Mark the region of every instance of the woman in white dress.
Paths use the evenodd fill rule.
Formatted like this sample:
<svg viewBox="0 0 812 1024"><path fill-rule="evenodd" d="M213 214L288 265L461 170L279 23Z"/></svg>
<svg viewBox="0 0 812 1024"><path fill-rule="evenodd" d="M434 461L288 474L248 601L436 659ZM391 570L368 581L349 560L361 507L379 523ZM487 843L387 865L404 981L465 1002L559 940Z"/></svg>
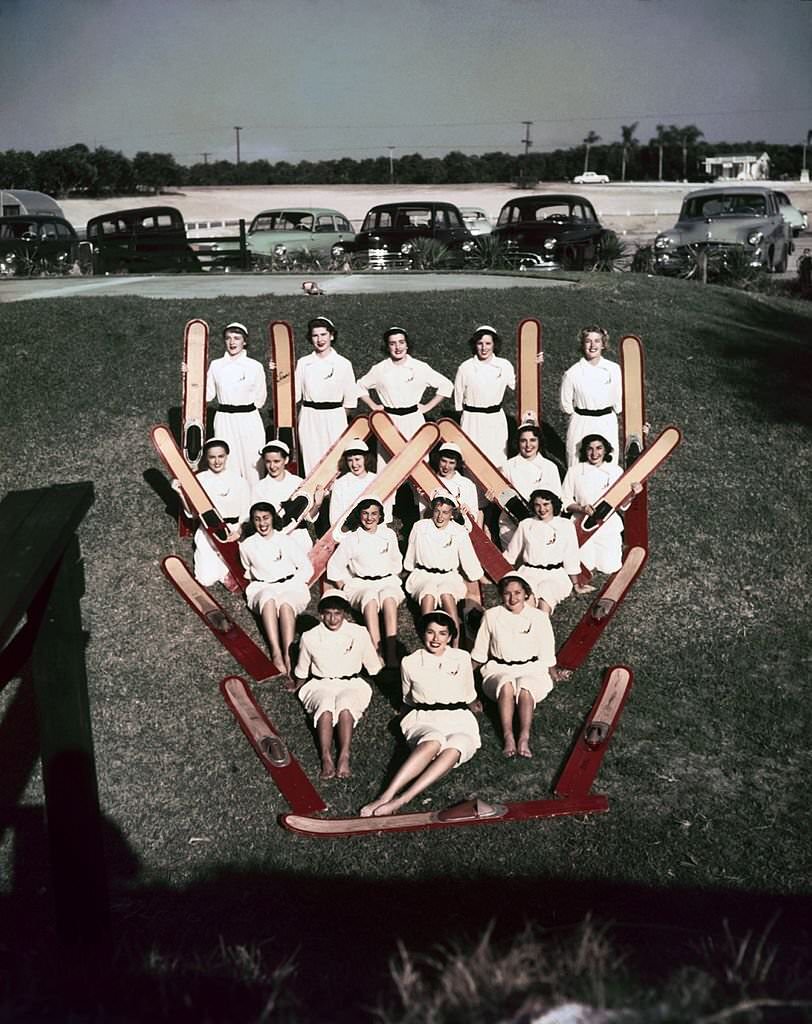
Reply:
<svg viewBox="0 0 812 1024"><path fill-rule="evenodd" d="M259 362L249 358L246 351L249 330L240 322L231 322L223 331L225 354L209 364L206 383L206 401L210 402L216 399L218 404L213 426L214 435L228 442L232 453L232 468L237 470L251 486L259 480L259 462L258 453L265 441L265 428L259 411L267 401L267 385L264 366Z"/></svg>
<svg viewBox="0 0 812 1024"><path fill-rule="evenodd" d="M609 335L605 329L597 326L589 326L580 331L579 346L583 357L564 373L560 391L561 410L570 417L566 439L567 465L571 467L577 460L578 445L586 434L598 433L609 441L614 450L618 449L619 439L617 415L622 411L622 379L619 365L603 357L609 347Z"/></svg>
<svg viewBox="0 0 812 1024"><path fill-rule="evenodd" d="M229 467L230 447L224 440L213 438L205 443L202 454L207 468L197 474L197 478L217 511L229 527L228 541L239 541L243 524L248 521L250 504L248 484L240 474ZM219 582L234 594L241 589L233 577L206 529L200 524L193 537L193 573L196 580L207 587ZM172 487L179 495L188 515L193 518L184 498L179 480L172 480Z"/></svg>
<svg viewBox="0 0 812 1024"><path fill-rule="evenodd" d="M283 505L304 481L301 477L288 471L287 466L290 456L289 446L282 440L274 440L269 442L261 449L260 454L266 474L253 486L251 498L252 503L262 501L270 503L279 516L283 516ZM288 535L307 553L312 549L313 542L304 520ZM315 506L320 506L324 492L324 488L318 488L315 493Z"/></svg>
<svg viewBox="0 0 812 1024"><path fill-rule="evenodd" d="M535 517L522 520L505 552L505 556L527 580L532 588L537 605L541 610L551 614L558 603L570 595L581 569L575 524L559 515L562 507L561 499L549 490L536 490L531 495L531 508Z"/></svg>
<svg viewBox="0 0 812 1024"><path fill-rule="evenodd" d="M468 436L489 458L498 469L503 465L507 457L508 425L502 405L506 389L515 390L515 372L511 363L498 355L503 344L495 329L489 325L482 325L475 330L468 342L473 356L461 364L456 374L454 385L455 408L461 412L461 427Z"/></svg>
<svg viewBox="0 0 812 1024"><path fill-rule="evenodd" d="M424 646L401 661L403 709L406 713L401 722L401 730L411 749L410 755L380 795L360 810L362 817L391 815L453 769L467 762L481 745L478 722L473 712L481 709L475 690L471 659L467 652L450 646L457 636L457 626L453 619L440 610L423 616L418 629Z"/></svg>
<svg viewBox="0 0 812 1024"><path fill-rule="evenodd" d="M485 695L497 703L503 735L503 755L508 758L516 757L531 758L530 738L534 708L553 689L556 658L554 637L549 615L527 603L532 595L532 587L520 573L504 575L498 584L501 605L489 608L484 613L471 655L475 668L481 667L482 684ZM514 731L514 721L518 718L518 736Z"/></svg>
<svg viewBox="0 0 812 1024"><path fill-rule="evenodd" d="M504 468L504 474L519 494L528 502L533 491L539 489L547 490L559 496L561 495L561 481L557 465L541 454L541 429L534 424L526 423L518 429L518 454L507 461ZM509 543L516 528L516 521L504 511L500 517L500 537L503 548Z"/></svg>
<svg viewBox="0 0 812 1024"><path fill-rule="evenodd" d="M354 729L371 701L372 689L362 675L364 670L371 676L377 675L383 667L366 630L351 621L351 609L344 596L338 591L327 590L319 600L318 609L321 624L302 634L294 681L300 699L308 713L312 715L319 744L322 780L351 778L350 751ZM337 757L333 758L334 740Z"/></svg>
<svg viewBox="0 0 812 1024"><path fill-rule="evenodd" d="M308 582L313 569L309 559L292 539L275 530L276 514L271 503L259 502L251 506L250 518L255 532L240 543L240 557L249 582L246 591L246 600L250 609L260 616L268 641L273 662L282 671L289 675L291 671L291 659L290 652L295 633L296 616L305 610L310 600Z"/></svg>
<svg viewBox="0 0 812 1024"><path fill-rule="evenodd" d="M396 663L397 621L397 608L405 599L399 576L404 566L394 531L383 523L384 511L382 503L374 498L366 498L358 504L351 515L353 530L344 537L327 564L326 575L329 582L344 593L352 608L360 609L375 648L390 667ZM385 642L382 646L380 618L383 620Z"/></svg>
<svg viewBox="0 0 812 1024"><path fill-rule="evenodd" d="M471 514L479 525L482 525L483 514L478 508L478 491L475 483L463 474L464 467L462 451L456 443L443 441L431 454L430 463L438 479L455 500L466 524L468 523L467 514ZM421 516L426 514L428 507L428 499L422 496L418 503Z"/></svg>
<svg viewBox="0 0 812 1024"><path fill-rule="evenodd" d="M300 406L297 423L300 451L305 475L310 474L347 427L347 409L354 408L357 403L357 390L354 371L350 361L335 351L334 344L338 334L335 324L327 317L318 317L308 321L307 334L313 348L313 352L298 359L295 370L295 397Z"/></svg>
<svg viewBox="0 0 812 1024"><path fill-rule="evenodd" d="M361 494L375 480L377 475L371 468L374 464L374 459L365 441L352 437L347 443L339 463L339 475L333 484L330 492L329 513L330 527L335 526L354 505ZM389 523L392 519L392 502L388 499L384 504L384 520Z"/></svg>

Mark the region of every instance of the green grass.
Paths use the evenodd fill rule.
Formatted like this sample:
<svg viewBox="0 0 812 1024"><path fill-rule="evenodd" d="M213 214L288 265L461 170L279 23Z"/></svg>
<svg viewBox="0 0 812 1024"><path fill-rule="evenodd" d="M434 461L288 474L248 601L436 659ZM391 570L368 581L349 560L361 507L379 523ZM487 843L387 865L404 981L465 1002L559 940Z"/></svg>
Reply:
<svg viewBox="0 0 812 1024"><path fill-rule="evenodd" d="M87 578L83 610L101 800L106 819L117 935L136 964L147 955L205 963L220 941L233 951L258 943L275 964L296 950L303 989L315 1006L327 1003L336 984L348 1000L372 1004L398 937L421 946L496 921L507 930L532 917L547 924L576 921L588 908L630 930L643 959L682 926L692 936L740 913L747 927L780 906L791 952L809 891L805 679L809 637L805 610L809 554L803 475L810 459L810 305L680 282L615 275L582 275L576 288L358 296L170 301L113 298L28 302L0 306L3 483L6 490L92 479L97 498L80 534ZM493 717L482 721L483 748L473 761L433 788L414 808L438 807L475 792L488 800L545 797L608 665L622 660L635 670L635 687L595 787L610 796L610 813L589 818L328 842L296 838L274 824L285 805L234 723L216 684L237 667L164 581L159 562L168 552L189 553L155 488L160 465L149 444L148 428L177 414L183 324L194 315L210 321L217 355L219 328L236 316L250 327L256 356L269 319L290 319L301 340L306 319L323 312L339 325L339 347L360 373L380 357L380 331L393 322L407 325L421 355L449 376L468 354L464 341L480 322L496 324L511 345L515 326L524 315L540 316L545 331L545 416L564 433L556 398L561 374L575 359L577 330L587 322L642 336L647 352L648 414L654 431L675 422L685 442L651 485L651 554L648 567L584 667L537 709L532 763L504 762ZM32 759L29 785L0 846L4 904L38 940L49 922L46 867L39 844L41 785ZM377 791L403 751L391 729L393 689L378 694L356 737L353 780L324 786L332 814L351 814ZM298 702L268 683L256 693L309 773L317 770L316 747ZM585 606L572 598L553 618L557 637L563 640ZM255 628L240 599L217 595L248 629ZM18 694L14 683L0 693L0 718ZM22 840L39 853L20 859ZM404 611L404 638L414 643Z"/></svg>

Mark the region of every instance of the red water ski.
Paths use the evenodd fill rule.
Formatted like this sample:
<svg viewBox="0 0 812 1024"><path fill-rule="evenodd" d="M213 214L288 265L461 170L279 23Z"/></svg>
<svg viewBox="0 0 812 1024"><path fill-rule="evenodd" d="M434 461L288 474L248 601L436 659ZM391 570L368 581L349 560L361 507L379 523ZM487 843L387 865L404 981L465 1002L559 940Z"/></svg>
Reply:
<svg viewBox="0 0 812 1024"><path fill-rule="evenodd" d="M582 665L608 623L617 611L632 585L642 570L648 557L647 549L640 547L634 547L627 550L620 570L609 579L559 650L557 656L557 664L559 668L574 671Z"/></svg>
<svg viewBox="0 0 812 1024"><path fill-rule="evenodd" d="M555 794L560 797L575 798L587 795L597 775L611 739L616 729L633 681L632 670L623 665L614 665L606 671L600 691L554 788Z"/></svg>
<svg viewBox="0 0 812 1024"><path fill-rule="evenodd" d="M620 358L622 374L623 406L624 466L629 469L644 451L646 440L644 426L646 422L645 393L645 357L641 339L633 335L626 335L620 339ZM624 541L629 546L642 546L648 548L648 485L644 483L642 492L637 496L624 516Z"/></svg>
<svg viewBox="0 0 812 1024"><path fill-rule="evenodd" d="M273 401L273 420L275 437L288 445L291 453L289 465L290 472L297 472L298 452L296 432L295 369L296 358L293 330L290 324L284 321L272 321L268 328L268 349L269 359L276 365L271 375L271 389Z"/></svg>
<svg viewBox="0 0 812 1024"><path fill-rule="evenodd" d="M245 681L236 675L221 680L220 688L224 698L245 735L281 793L295 814L307 815L325 810L326 804L262 709Z"/></svg>
<svg viewBox="0 0 812 1024"><path fill-rule="evenodd" d="M542 366L538 359L543 353L543 335L541 322L535 318L525 318L520 323L517 330L517 387L516 398L517 420L520 426L528 422L540 427L542 420Z"/></svg>
<svg viewBox="0 0 812 1024"><path fill-rule="evenodd" d="M225 539L229 533L229 528L218 512L195 474L188 465L168 427L164 425L155 425L151 431L151 439L158 454L172 477L178 479L188 504L212 538L222 559L228 567L235 581L244 589L247 584L239 555L238 544Z"/></svg>
<svg viewBox="0 0 812 1024"><path fill-rule="evenodd" d="M276 676L280 671L261 648L234 622L223 608L201 584L195 580L187 565L178 556L167 556L162 563L163 572L179 593L205 624L242 667L255 681L262 682Z"/></svg>
<svg viewBox="0 0 812 1024"><path fill-rule="evenodd" d="M181 403L181 447L186 461L194 471L198 468L206 436L206 403L205 396L208 355L209 327L202 319L192 319L186 325L184 332L184 348L181 375L182 392ZM179 535L184 538L192 533L192 525L181 504L178 517Z"/></svg>

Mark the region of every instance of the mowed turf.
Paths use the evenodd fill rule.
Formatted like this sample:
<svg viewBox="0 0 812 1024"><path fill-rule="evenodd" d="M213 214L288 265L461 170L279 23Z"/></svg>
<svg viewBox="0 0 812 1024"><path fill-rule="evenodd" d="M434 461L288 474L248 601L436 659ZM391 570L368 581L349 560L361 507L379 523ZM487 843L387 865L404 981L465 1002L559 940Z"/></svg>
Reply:
<svg viewBox="0 0 812 1024"><path fill-rule="evenodd" d="M405 918L415 919L425 885L448 892L474 878L482 883L481 919L501 915L501 879L529 884L602 883L668 892L808 894L808 809L803 785L809 773L807 696L809 509L803 486L809 460L811 306L693 284L615 275L585 275L574 289L172 302L113 297L0 305L3 491L91 479L97 499L80 532L87 584L82 607L100 791L118 906L130 907L136 891L152 894L150 929L154 933L243 935L238 925L259 911L255 893L282 879L298 896L283 903L329 920L329 902L341 893L340 908L409 893ZM647 413L655 433L672 422L684 432L683 444L650 484L650 563L585 665L536 709L532 761L503 761L494 712L482 716L483 747L474 760L431 789L411 809L439 808L475 793L488 800L545 798L609 665L622 661L634 669L634 689L594 789L611 797L608 815L329 842L292 837L274 821L287 807L234 722L218 690L219 679L240 669L164 580L159 561L173 551L190 560L190 542L178 540L166 479L148 438L152 423L177 422L183 326L193 316L212 325L212 356L221 354L220 328L235 318L250 328L249 355L264 357L267 321L288 318L295 326L299 354L307 351L304 323L317 314L330 315L340 328L337 346L360 374L381 357L380 331L394 322L408 327L419 355L450 376L469 353L464 341L480 322L496 325L514 359L516 324L530 314L544 322L544 416L564 436L556 398L562 373L577 357L577 332L587 323L641 336L647 353ZM331 814L352 814L379 790L405 751L392 722L400 687L392 679L379 688L355 738L352 781L323 784ZM298 701L272 682L255 688L260 701L314 780L319 769L315 743ZM554 615L556 638L562 642L587 605L573 596ZM7 894L20 892L12 837L8 831L1 852ZM216 596L257 640L260 636L242 601L219 590ZM24 804L41 804L38 769L33 762ZM268 934L285 935L291 920L270 919L263 904ZM405 650L416 646L410 615L401 610ZM184 905L182 924L168 893L195 893ZM0 693L0 714L15 700L16 682ZM400 934L394 907L385 933ZM123 912L124 925L141 926L133 910ZM301 918L292 933L309 934ZM34 884L44 865L29 868Z"/></svg>

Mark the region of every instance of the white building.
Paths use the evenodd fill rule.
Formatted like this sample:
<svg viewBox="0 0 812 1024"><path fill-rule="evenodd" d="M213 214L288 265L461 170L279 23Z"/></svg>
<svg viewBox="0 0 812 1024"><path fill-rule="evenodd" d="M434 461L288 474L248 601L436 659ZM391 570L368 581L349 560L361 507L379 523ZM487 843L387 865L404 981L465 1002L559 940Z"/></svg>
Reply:
<svg viewBox="0 0 812 1024"><path fill-rule="evenodd" d="M728 154L704 158L705 172L708 176L713 176L715 180L730 180L749 181L769 179L769 155L765 152L759 156Z"/></svg>

